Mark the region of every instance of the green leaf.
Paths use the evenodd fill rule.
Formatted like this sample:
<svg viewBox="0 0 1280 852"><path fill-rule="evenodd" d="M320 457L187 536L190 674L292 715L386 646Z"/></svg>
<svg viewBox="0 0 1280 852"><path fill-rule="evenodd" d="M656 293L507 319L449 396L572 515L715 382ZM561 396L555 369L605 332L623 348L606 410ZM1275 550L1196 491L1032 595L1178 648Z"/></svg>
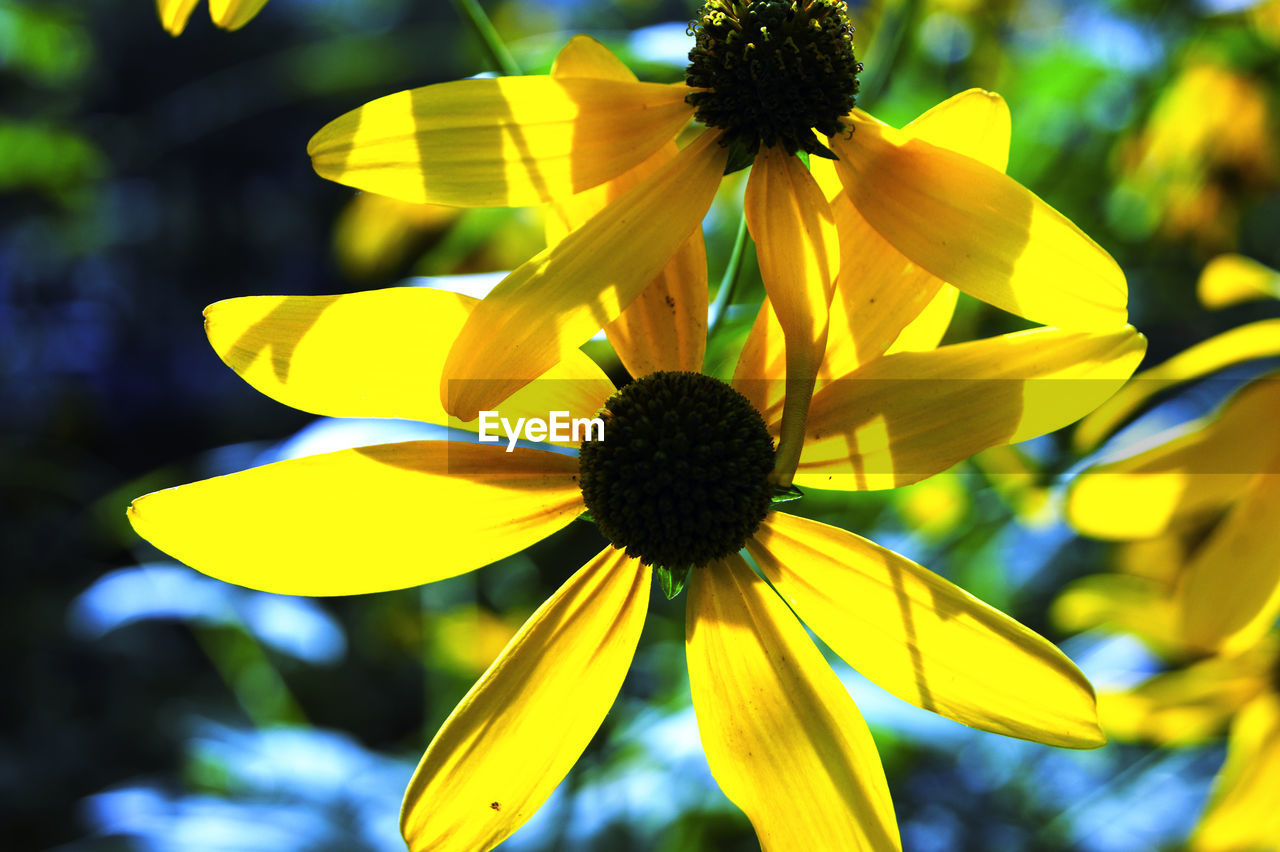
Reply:
<svg viewBox="0 0 1280 852"><path fill-rule="evenodd" d="M688 578L690 567L686 566L674 569L659 565L657 572L659 583L668 600L674 599L683 590Z"/></svg>

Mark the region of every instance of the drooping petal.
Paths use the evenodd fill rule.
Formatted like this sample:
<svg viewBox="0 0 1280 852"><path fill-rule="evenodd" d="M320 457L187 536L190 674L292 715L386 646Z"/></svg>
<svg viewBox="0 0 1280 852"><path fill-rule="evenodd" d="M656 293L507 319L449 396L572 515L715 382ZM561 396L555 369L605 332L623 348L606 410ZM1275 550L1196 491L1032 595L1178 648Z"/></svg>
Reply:
<svg viewBox="0 0 1280 852"><path fill-rule="evenodd" d="M1185 569L1175 594L1185 641L1194 648L1232 652L1254 643L1270 628L1280 610L1280 535L1275 534L1280 522L1280 472L1257 474L1234 506L1213 531ZM1280 470L1280 465L1272 464L1269 469Z"/></svg>
<svg viewBox="0 0 1280 852"><path fill-rule="evenodd" d="M934 348L940 340L954 309L957 291L904 255L872 227L845 192L831 200L841 244L841 269L835 290L844 310L840 318L833 306L828 344L831 374L841 377L866 361L885 352ZM1007 162L1011 129L1008 107L999 95L973 88L940 103L903 128L903 134L972 158L1002 172ZM865 116L868 121L879 124L873 117Z"/></svg>
<svg viewBox="0 0 1280 852"><path fill-rule="evenodd" d="M567 525L583 510L575 457L523 448L507 453L499 446L427 441L373 446L284 461L145 495L132 502L127 515L136 532L164 552L204 573L227 582L275 593L315 596L356 594L405 588L461 574L521 550Z"/></svg>
<svg viewBox="0 0 1280 852"><path fill-rule="evenodd" d="M411 852L484 852L498 845L532 816L577 761L614 702L633 657L644 622L649 597L650 569L611 547L571 577L529 619L450 716L427 749L406 792L399 824Z"/></svg>
<svg viewBox="0 0 1280 852"><path fill-rule="evenodd" d="M848 375L861 364L889 351L911 351L935 348L949 324L959 292L909 260L868 225L843 190L833 161L817 157L810 161L811 173L829 202L836 226L841 254L835 289L829 308L829 333L817 385ZM950 98L917 118L903 130L1002 170L1007 159L1010 132L1007 106L998 95L974 89ZM735 387L750 398L769 421L778 419L771 412L783 400L784 342L774 312L763 305L744 347L735 375ZM877 122L873 117L859 112L866 121Z"/></svg>
<svg viewBox="0 0 1280 852"><path fill-rule="evenodd" d="M267 0L209 0L209 9L212 20L218 26L229 31L233 31L242 27L256 15L265 4Z"/></svg>
<svg viewBox="0 0 1280 852"><path fill-rule="evenodd" d="M1200 301L1206 308L1216 309L1267 297L1280 298L1280 273L1249 258L1236 254L1224 254L1214 258L1204 267L1198 282L1197 290Z"/></svg>
<svg viewBox="0 0 1280 852"><path fill-rule="evenodd" d="M696 228L661 271L604 331L627 372L636 377L659 371L701 371L705 348L708 297L705 249L701 228ZM672 140L639 165L615 179L551 205L547 219L548 245L553 245L677 155L679 150ZM552 69L552 77L588 77L628 80L636 79L629 69L600 43L586 36L577 36L560 52Z"/></svg>
<svg viewBox="0 0 1280 852"><path fill-rule="evenodd" d="M1075 527L1088 536L1110 539L1135 539L1157 536L1176 526L1222 509L1243 493L1256 474L1266 469L1276 450L1276 444L1258 440L1258 424L1280 422L1280 381L1258 380L1240 392L1218 411L1187 425L1177 437L1128 458L1090 469L1073 481L1068 502L1068 516Z"/></svg>
<svg viewBox="0 0 1280 852"><path fill-rule="evenodd" d="M977 298L1034 321L1080 330L1103 330L1122 326L1126 318L1127 288L1123 273L1109 255L1065 217L1013 180L989 166L909 134L853 118L853 133L831 137L846 193L870 226L915 264Z"/></svg>
<svg viewBox="0 0 1280 852"><path fill-rule="evenodd" d="M1231 365L1254 359L1280 354L1280 319L1271 319L1240 326L1192 346L1157 366L1139 374L1124 388L1082 422L1075 433L1073 441L1077 449L1083 451L1093 448L1120 425L1154 395L1178 384L1202 377Z"/></svg>
<svg viewBox="0 0 1280 852"><path fill-rule="evenodd" d="M846 379L827 384L813 398L805 447L796 481L802 486L859 490L899 487L939 472L987 447L1020 441L1064 427L1097 406L1119 388L1140 362L1147 341L1130 326L1107 333L1093 334L1042 328L920 352L903 352L871 361Z"/></svg>
<svg viewBox="0 0 1280 852"><path fill-rule="evenodd" d="M775 473L781 485L789 485L800 455L807 412L826 346L829 304L839 257L839 244L833 216L823 194L802 163L777 145L763 148L757 156L749 178L744 201L744 212L750 233L755 240L762 280L783 333L785 353L785 395Z"/></svg>
<svg viewBox="0 0 1280 852"><path fill-rule="evenodd" d="M318 175L340 183L407 201L471 207L535 205L566 197L613 178L643 161L674 136L693 114L683 99L687 86L584 78L554 78L543 75L454 81L397 93L373 101L330 122L312 137L307 149Z"/></svg>
<svg viewBox="0 0 1280 852"><path fill-rule="evenodd" d="M950 285L944 284L916 317L901 331L887 350L886 354L907 351L925 351L938 347L952 321L960 290Z"/></svg>
<svg viewBox="0 0 1280 852"><path fill-rule="evenodd" d="M157 11L163 26L170 35L177 36L183 32L192 13L199 0L156 0Z"/></svg>
<svg viewBox="0 0 1280 852"><path fill-rule="evenodd" d="M1233 715L1267 689L1269 668L1276 660L1275 643L1265 643L1237 656L1208 658L1185 667L1160 674L1125 692L1099 694L1099 708L1105 731L1122 740L1151 742L1162 745L1187 745L1219 737Z"/></svg>
<svg viewBox="0 0 1280 852"><path fill-rule="evenodd" d="M411 286L333 296L246 297L216 303L205 310L205 328L211 343L221 359L257 390L282 403L308 412L335 417L387 417L413 419L476 430L478 421L467 423L448 417L439 399L439 383L448 350L479 300L449 292ZM548 418L551 412L566 411L570 418L593 417L615 388L592 359L576 349L536 380L501 402L494 408L513 423L520 417Z"/></svg>
<svg viewBox="0 0 1280 852"><path fill-rule="evenodd" d="M1269 693L1251 702L1237 717L1231 729L1227 760L1217 779L1205 814L1193 834L1189 848L1195 852L1266 852L1275 849L1280 833L1280 695Z"/></svg>
<svg viewBox="0 0 1280 852"><path fill-rule="evenodd" d="M509 274L473 312L452 347L439 390L447 410L467 421L551 368L613 319L650 283L700 223L717 188L728 152L715 142L715 134L705 133L673 159L561 241Z"/></svg>
<svg viewBox="0 0 1280 852"><path fill-rule="evenodd" d="M779 594L828 646L869 679L906 701L979 729L1063 747L1094 748L1106 742L1098 727L1093 688L1072 662L1047 640L935 574L893 552L846 531L782 513L769 515L748 546L755 562Z"/></svg>
<svg viewBox="0 0 1280 852"><path fill-rule="evenodd" d="M1006 102L998 93L972 88L951 97L928 110L902 129L904 133L938 147L953 151L981 162L1001 172L1006 171L1011 135L1011 115Z"/></svg>
<svg viewBox="0 0 1280 852"><path fill-rule="evenodd" d="M751 820L763 851L832 849L877 851L901 849L892 803L874 741L848 693L800 625L774 593L737 557L693 570L690 580L686 635L690 684L702 743L713 774L723 791Z"/></svg>

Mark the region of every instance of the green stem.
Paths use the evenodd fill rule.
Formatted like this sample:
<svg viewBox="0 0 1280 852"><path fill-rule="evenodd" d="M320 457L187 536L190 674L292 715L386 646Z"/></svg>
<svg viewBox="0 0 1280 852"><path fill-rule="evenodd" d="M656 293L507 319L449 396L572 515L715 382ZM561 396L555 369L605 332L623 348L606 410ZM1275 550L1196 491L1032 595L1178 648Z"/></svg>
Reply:
<svg viewBox="0 0 1280 852"><path fill-rule="evenodd" d="M872 107L888 85L892 70L901 57L913 21L917 18L920 5L919 0L900 0L891 12L886 12L885 19L877 32L875 41L868 53L866 70L860 77L860 86L857 106L864 108Z"/></svg>
<svg viewBox="0 0 1280 852"><path fill-rule="evenodd" d="M505 76L517 76L523 74L519 66L477 0L453 0L453 4L458 11L470 24L484 45L487 52L499 71Z"/></svg>
<svg viewBox="0 0 1280 852"><path fill-rule="evenodd" d="M729 261L721 281L715 300L710 309L710 326L707 337L712 337L723 322L739 279L746 245L749 238L745 212L741 218Z"/></svg>

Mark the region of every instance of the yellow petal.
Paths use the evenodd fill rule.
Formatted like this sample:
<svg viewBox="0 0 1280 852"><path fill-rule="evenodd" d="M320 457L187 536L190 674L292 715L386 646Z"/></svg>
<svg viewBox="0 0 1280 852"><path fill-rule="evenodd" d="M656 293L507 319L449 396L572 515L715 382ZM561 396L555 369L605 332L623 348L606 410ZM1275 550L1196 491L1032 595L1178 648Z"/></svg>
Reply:
<svg viewBox="0 0 1280 852"><path fill-rule="evenodd" d="M1068 516L1072 524L1085 535L1109 539L1136 539L1157 536L1174 527L1220 510L1243 493L1257 472L1263 470L1276 451L1276 444L1258 440L1258 424L1280 422L1280 382L1258 380L1244 389L1218 411L1187 425L1176 438L1128 458L1090 469L1073 482L1068 499Z"/></svg>
<svg viewBox="0 0 1280 852"><path fill-rule="evenodd" d="M440 389L447 410L468 421L555 365L613 319L651 282L700 223L719 183L728 151L715 143L715 134L705 133L679 154L563 240L509 274L474 311L452 347Z"/></svg>
<svg viewBox="0 0 1280 852"><path fill-rule="evenodd" d="M800 455L807 412L827 342L828 311L840 250L834 219L820 188L797 158L785 152L779 145L761 149L751 170L744 201L744 214L755 242L762 280L783 333L785 352L785 398L775 472L781 485L789 485Z"/></svg>
<svg viewBox="0 0 1280 852"><path fill-rule="evenodd" d="M205 310L205 327L212 346L224 362L260 392L300 410L335 417L386 417L414 419L476 430L477 421L467 424L446 415L437 392L443 367L450 346L478 301L463 295L423 288L404 287L334 296L250 297L218 302ZM494 407L513 423L519 416L547 419L552 411L566 411L571 418L593 417L615 388L596 364L581 351L573 351L541 377Z"/></svg>
<svg viewBox="0 0 1280 852"><path fill-rule="evenodd" d="M1202 304L1212 310L1266 297L1280 298L1280 273L1249 258L1236 254L1224 254L1213 258L1204 268L1198 281L1198 295Z"/></svg>
<svg viewBox="0 0 1280 852"><path fill-rule="evenodd" d="M462 80L406 91L377 99L330 122L314 136L307 147L317 174L340 183L404 200L472 207L536 205L568 196L610 179L643 161L667 141L688 121L692 109L683 101L687 86L595 79L530 76Z"/></svg>
<svg viewBox="0 0 1280 852"><path fill-rule="evenodd" d="M1225 367L1249 360L1280 354L1280 319L1270 319L1241 326L1192 346L1159 365L1138 375L1123 389L1081 423L1074 436L1075 447L1082 451L1094 447L1154 395L1177 384L1202 377Z"/></svg>
<svg viewBox="0 0 1280 852"><path fill-rule="evenodd" d="M659 371L701 371L705 348L708 294L705 250L701 228L696 228L662 270L604 331L627 372L636 377ZM679 153L674 140L636 167L617 178L552 205L547 218L548 245L554 245ZM555 77L592 77L635 80L633 73L598 41L578 35L559 53L551 73Z"/></svg>
<svg viewBox="0 0 1280 852"><path fill-rule="evenodd" d="M1234 651L1256 642L1271 626L1280 612L1280 535L1275 534L1280 521L1280 473L1259 473L1185 568L1176 592L1185 641L1193 647L1206 650ZM1280 469L1273 463L1270 470Z"/></svg>
<svg viewBox="0 0 1280 852"><path fill-rule="evenodd" d="M886 354L907 351L925 351L936 348L941 342L952 320L960 291L956 288L944 283L921 312L907 325L901 331L887 350Z"/></svg>
<svg viewBox="0 0 1280 852"><path fill-rule="evenodd" d="M594 38L584 35L575 35L557 55L551 70L551 76L558 79L575 78L608 79L635 82L637 78L633 72L605 46Z"/></svg>
<svg viewBox="0 0 1280 852"><path fill-rule="evenodd" d="M251 20L265 4L266 0L209 0L209 7L211 18L217 26L230 31L239 29Z"/></svg>
<svg viewBox="0 0 1280 852"><path fill-rule="evenodd" d="M191 14L199 0L156 0L157 11L163 26L172 36L178 36L183 32Z"/></svg>
<svg viewBox="0 0 1280 852"><path fill-rule="evenodd" d="M818 387L830 379L844 377L865 362L889 351L932 349L938 344L950 321L958 292L905 257L869 226L843 191L833 161L815 157L810 163L811 173L829 202L836 225L841 256L834 297L829 306L829 330L824 358L818 374ZM1009 144L1008 110L1000 96L974 89L956 96L923 114L903 130L1003 170ZM744 346L735 376L735 387L748 396L767 419L777 419L771 412L783 401L783 383L760 381L784 377L784 340L773 312L763 306Z"/></svg>
<svg viewBox="0 0 1280 852"><path fill-rule="evenodd" d="M519 551L570 523L584 509L577 480L576 457L520 448L509 454L497 446L427 441L365 447L280 462L149 494L132 502L127 515L137 534L178 560L215 578L264 591L311 596L356 594L410 587L464 573Z"/></svg>
<svg viewBox="0 0 1280 852"><path fill-rule="evenodd" d="M1099 696L1099 710L1106 732L1121 739L1152 742L1162 745L1183 745L1207 741L1220 735L1233 715L1268 688L1268 667L1275 662L1276 650L1272 642L1235 657L1214 657L1151 678L1133 689L1120 693L1104 693Z"/></svg>
<svg viewBox="0 0 1280 852"><path fill-rule="evenodd" d="M402 833L411 852L484 852L498 845L532 816L577 761L613 704L632 660L645 618L650 588L650 569L610 547L574 575L535 612L445 722L424 755L407 789L400 819Z"/></svg>
<svg viewBox="0 0 1280 852"><path fill-rule="evenodd" d="M1098 405L1120 387L1140 362L1147 341L1130 327L1108 333L1091 334L1048 328L1032 330L920 352L905 352L879 358L861 367L850 378L826 385L814 397L810 412L808 434L796 483L818 487L857 490L897 487L939 472L987 447L1020 441L1064 427Z"/></svg>
<svg viewBox="0 0 1280 852"><path fill-rule="evenodd" d="M782 597L828 646L871 680L902 699L976 728L1066 748L1094 748L1106 742L1098 727L1093 688L1071 661L1046 639L921 566L850 532L777 512L768 517L748 547L760 570Z"/></svg>
<svg viewBox="0 0 1280 852"><path fill-rule="evenodd" d="M828 849L880 851L901 849L892 803L874 741L848 693L795 618L737 555L693 571L690 580L686 635L690 684L702 743L713 774L724 793L750 818L764 852Z"/></svg>
<svg viewBox="0 0 1280 852"><path fill-rule="evenodd" d="M1194 852L1275 852L1280 836L1280 696L1269 692L1245 707L1232 726L1226 762L1216 781L1206 812L1191 839L1190 848Z"/></svg>
<svg viewBox="0 0 1280 852"><path fill-rule="evenodd" d="M846 193L871 227L914 263L973 296L1034 321L1075 329L1110 329L1125 324L1127 288L1123 274L1110 256L1072 223L1021 185L981 162L934 145L908 133L854 119L852 134L831 137Z"/></svg>
<svg viewBox="0 0 1280 852"><path fill-rule="evenodd" d="M1011 135L1011 118L1008 106L999 94L976 88L957 94L933 107L902 129L904 133L935 146L953 151L981 162L992 168L1002 172L1006 171Z"/></svg>

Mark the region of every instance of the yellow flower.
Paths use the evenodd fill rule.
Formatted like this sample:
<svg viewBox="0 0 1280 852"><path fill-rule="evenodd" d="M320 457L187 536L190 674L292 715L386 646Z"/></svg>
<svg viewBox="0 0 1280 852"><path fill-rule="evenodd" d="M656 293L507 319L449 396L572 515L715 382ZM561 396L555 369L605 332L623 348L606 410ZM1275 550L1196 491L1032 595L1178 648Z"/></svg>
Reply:
<svg viewBox="0 0 1280 852"><path fill-rule="evenodd" d="M267 0L209 0L208 5L211 19L217 26L227 30L236 30L248 23L265 4ZM156 0L157 11L164 27L171 35L178 36L183 32L189 19L199 0Z"/></svg>
<svg viewBox="0 0 1280 852"><path fill-rule="evenodd" d="M1099 695L1099 705L1105 729L1113 736L1165 745L1186 745L1210 741L1228 730L1228 755L1214 782L1212 794L1187 846L1190 852L1275 852L1280 849L1280 642L1274 632L1234 655L1212 657L1157 675L1127 692Z"/></svg>
<svg viewBox="0 0 1280 852"><path fill-rule="evenodd" d="M839 271L889 259L913 279L945 281L985 301L1038 322L1079 330L1123 328L1127 294L1123 275L1109 255L1052 208L1002 172L1003 164L971 156L984 129L999 134L1009 119L1002 100L990 94L898 131L853 108L857 69L843 3L829 0L784 4L711 0L700 11L686 82L669 85L641 82L599 44L579 36L564 49L550 75L461 80L407 91L375 100L329 123L312 138L308 150L320 176L411 202L471 206L567 204L594 187L607 185L607 203L590 205L567 236L512 272L489 296L461 332L445 370L441 388L448 410L468 421L541 374L625 310L697 230L725 170L754 160L744 210L760 256L763 281L788 339L788 400L776 478L785 485L799 451L806 406L826 340L833 279ZM678 153L671 141L693 118L708 127ZM792 154L804 150L826 171L825 187Z"/></svg>
<svg viewBox="0 0 1280 852"><path fill-rule="evenodd" d="M761 413L725 383L691 373L652 373L618 391L581 351L570 351L553 369L502 403L503 418L564 410L572 419L606 411L606 439L584 445L580 456L475 442L421 441L353 449L278 463L154 493L135 500L128 515L138 534L185 563L226 581L281 593L320 595L365 593L413 586L470 571L523 549L575 520L586 508L614 541L575 574L529 619L434 737L406 794L401 827L412 850L490 850L525 822L571 768L614 703L638 641L650 593L651 561L690 568L686 648L694 705L709 765L723 790L749 816L765 849L898 849L896 821L875 746L852 701L795 615L853 666L900 698L977 728L1060 746L1086 748L1102 744L1091 686L1065 656L1040 636L907 559L846 531L770 509L769 458L780 418L777 408ZM806 476L852 476L854 487L918 481L986 447L1061 428L1113 392L1137 365L1146 344L1131 328L1103 333L1040 329L923 351L876 355L823 387L812 402L818 458L804 461ZM456 336L480 308L468 297L420 288L397 288L339 296L243 298L214 304L206 312L207 335L223 360L259 391L298 409L335 416L407 417L452 424L434 392ZM700 334L702 317L674 312L680 340ZM838 438L841 454L822 447L826 437ZM734 383L749 396L759 393L747 379ZM744 543L760 574L739 554Z"/></svg>
<svg viewBox="0 0 1280 852"><path fill-rule="evenodd" d="M1169 440L1120 460L1092 468L1073 481L1068 504L1069 519L1081 533L1104 539L1133 542L1129 562L1139 566L1127 576L1084 578L1058 608L1068 621L1117 620L1164 647L1231 653L1257 642L1280 614L1280 538L1272 533L1280 522L1280 435L1272 426L1280 417L1280 385L1274 373L1247 384L1214 411L1175 430ZM1140 375L1082 422L1075 436L1079 449L1092 447L1156 393L1239 362L1280 354L1280 320L1272 318L1237 327L1196 345ZM1198 289L1205 305L1217 307L1280 292L1280 274L1245 258L1225 254L1207 264Z"/></svg>
<svg viewBox="0 0 1280 852"><path fill-rule="evenodd" d="M1280 151L1276 144L1276 117L1270 105L1269 81L1225 66L1215 59L1191 59L1159 96L1144 127L1120 149L1122 174L1117 190L1143 205L1132 213L1142 231L1151 232L1158 226L1168 237L1193 239L1207 248L1218 251L1234 246L1242 203L1272 187L1280 173Z"/></svg>

